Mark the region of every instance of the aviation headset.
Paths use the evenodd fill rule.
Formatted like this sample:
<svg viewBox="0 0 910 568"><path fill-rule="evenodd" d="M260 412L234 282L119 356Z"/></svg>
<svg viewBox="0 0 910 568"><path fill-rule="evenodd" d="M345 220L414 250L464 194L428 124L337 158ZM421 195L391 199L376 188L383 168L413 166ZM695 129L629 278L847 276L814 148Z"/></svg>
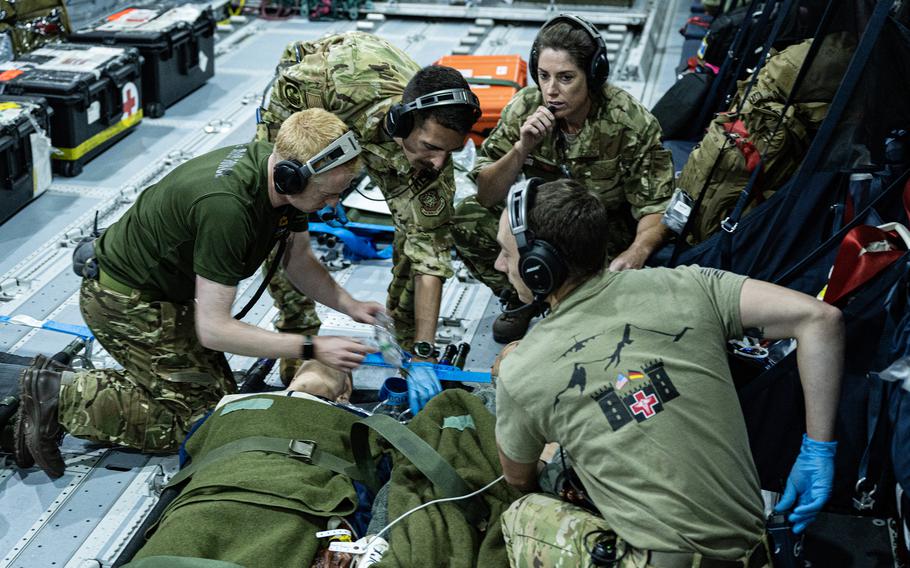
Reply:
<svg viewBox="0 0 910 568"><path fill-rule="evenodd" d="M315 175L332 169L353 159L361 153L361 148L353 132L347 131L306 162L302 163L296 160L282 160L273 167L273 179L276 192L285 195L293 195L302 193L305 189L310 178Z"/></svg>
<svg viewBox="0 0 910 568"><path fill-rule="evenodd" d="M560 22L567 23L588 33L595 45L595 50L585 70L589 90L598 91L605 83L609 74L610 65L604 40L596 28L582 17L572 14L560 14L547 21L541 28L538 35L546 28ZM536 39L529 56L529 67L532 79L539 87L539 81L537 72L539 56Z"/></svg>
<svg viewBox="0 0 910 568"><path fill-rule="evenodd" d="M535 177L526 182L513 185L508 194L507 205L509 225L518 245L519 259L518 265L521 278L533 293L536 301L541 301L560 287L565 281L568 275L568 268L553 246L546 241L535 237L528 226L528 214L538 187L545 181L541 178Z"/></svg>
<svg viewBox="0 0 910 568"><path fill-rule="evenodd" d="M453 105L466 105L472 107L474 112L474 123L478 120L482 113L478 97L469 89L459 89L447 89L429 93L407 103L398 103L393 105L388 112L383 125L386 133L392 138L405 138L410 134L414 126L414 111L434 107Z"/></svg>

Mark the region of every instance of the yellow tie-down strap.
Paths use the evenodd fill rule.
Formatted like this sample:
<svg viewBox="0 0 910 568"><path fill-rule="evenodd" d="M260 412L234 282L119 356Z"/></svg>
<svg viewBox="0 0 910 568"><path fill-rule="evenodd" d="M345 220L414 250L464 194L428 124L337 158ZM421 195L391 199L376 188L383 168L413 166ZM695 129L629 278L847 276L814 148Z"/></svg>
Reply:
<svg viewBox="0 0 910 568"><path fill-rule="evenodd" d="M95 148L119 134L139 123L143 117L143 111L139 110L137 113L100 132L89 138L74 148L62 148L58 147L51 157L57 160L74 161L79 159Z"/></svg>

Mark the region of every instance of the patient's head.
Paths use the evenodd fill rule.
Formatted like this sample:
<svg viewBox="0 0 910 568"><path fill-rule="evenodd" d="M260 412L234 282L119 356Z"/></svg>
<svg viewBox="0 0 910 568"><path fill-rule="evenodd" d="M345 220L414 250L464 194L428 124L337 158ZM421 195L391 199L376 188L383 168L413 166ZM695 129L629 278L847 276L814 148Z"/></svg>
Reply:
<svg viewBox="0 0 910 568"><path fill-rule="evenodd" d="M288 387L289 390L304 392L338 402L348 402L352 391L352 379L351 374L333 369L315 360L306 360L300 367Z"/></svg>

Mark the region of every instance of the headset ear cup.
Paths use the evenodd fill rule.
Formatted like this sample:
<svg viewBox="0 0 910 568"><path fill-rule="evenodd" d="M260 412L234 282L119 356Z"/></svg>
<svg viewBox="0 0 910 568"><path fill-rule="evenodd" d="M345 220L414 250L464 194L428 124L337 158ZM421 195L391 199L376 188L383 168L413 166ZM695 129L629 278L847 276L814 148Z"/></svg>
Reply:
<svg viewBox="0 0 910 568"><path fill-rule="evenodd" d="M537 49L533 46L529 55L529 61L528 68L532 79L535 84L539 86L539 81L537 71L537 64L538 56Z"/></svg>
<svg viewBox="0 0 910 568"><path fill-rule="evenodd" d="M519 272L523 281L534 294L546 296L552 291L552 278L547 265L535 252L533 248L528 253L522 256L519 262Z"/></svg>
<svg viewBox="0 0 910 568"><path fill-rule="evenodd" d="M283 162L279 162L273 169L273 179L276 192L283 195L290 194L292 193L292 187L293 183L292 178L293 171Z"/></svg>
<svg viewBox="0 0 910 568"><path fill-rule="evenodd" d="M535 295L548 296L558 289L564 282L567 276L567 269L565 264L551 245L545 241L535 240L528 251L519 258L519 272L522 279L528 287Z"/></svg>
<svg viewBox="0 0 910 568"><path fill-rule="evenodd" d="M592 59L589 80L595 90L599 90L606 82L609 75L610 63L605 51L599 50L597 54Z"/></svg>
<svg viewBox="0 0 910 568"><path fill-rule="evenodd" d="M385 125L386 132L390 137L397 138L405 138L410 134L413 127L413 118L412 113L402 112L403 105L396 104L391 107L386 116Z"/></svg>
<svg viewBox="0 0 910 568"><path fill-rule="evenodd" d="M396 129L397 123L397 117L399 112L400 106L396 104L391 107L388 112L385 118L384 124L384 129L386 133L389 137L395 137L394 134Z"/></svg>
<svg viewBox="0 0 910 568"><path fill-rule="evenodd" d="M276 164L273 170L273 180L275 189L277 193L285 195L292 195L302 193L306 187L308 181L308 177L304 175L299 166L289 161L281 161Z"/></svg>

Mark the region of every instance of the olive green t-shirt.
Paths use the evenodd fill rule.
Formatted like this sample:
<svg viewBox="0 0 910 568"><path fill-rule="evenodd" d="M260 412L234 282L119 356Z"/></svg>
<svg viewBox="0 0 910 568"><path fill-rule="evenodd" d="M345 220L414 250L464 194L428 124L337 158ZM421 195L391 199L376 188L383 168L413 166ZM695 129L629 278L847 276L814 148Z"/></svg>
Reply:
<svg viewBox="0 0 910 568"><path fill-rule="evenodd" d="M298 232L307 230L306 214L287 206L274 209L269 199L267 163L273 146L265 141L217 149L181 164L161 180L144 191L133 206L105 232L96 245L95 250L100 267L121 283L170 301L189 301L195 297L195 275L229 286L234 286L254 273L265 259L281 233L287 230Z"/></svg>
<svg viewBox="0 0 910 568"><path fill-rule="evenodd" d="M497 443L508 458L521 463L535 463L545 442L558 442L570 456L589 495L609 525L632 546L645 550L698 552L710 557L734 559L753 547L763 534L763 507L757 473L750 452L744 420L726 359L726 339L742 336L739 302L744 277L723 271L692 266L603 273L574 290L548 317L534 327L502 364L497 389Z"/></svg>

